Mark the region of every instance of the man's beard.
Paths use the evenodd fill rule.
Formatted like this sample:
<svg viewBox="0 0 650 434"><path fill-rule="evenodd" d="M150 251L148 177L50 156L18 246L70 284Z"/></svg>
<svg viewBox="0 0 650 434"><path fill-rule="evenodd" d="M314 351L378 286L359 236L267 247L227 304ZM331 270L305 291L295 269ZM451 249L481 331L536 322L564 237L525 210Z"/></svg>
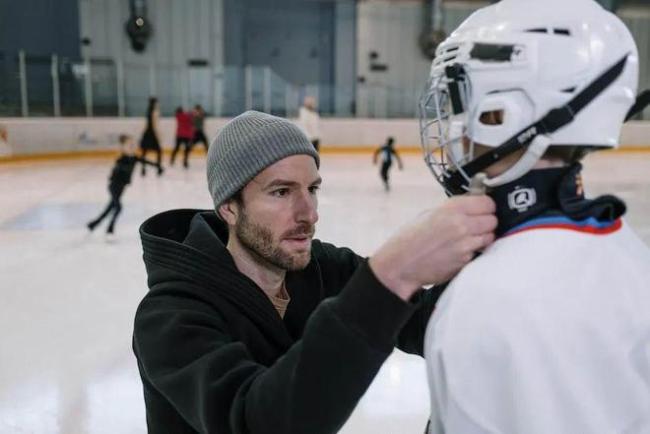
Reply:
<svg viewBox="0 0 650 434"><path fill-rule="evenodd" d="M279 243L281 239L299 236L305 236L311 238L314 232L314 226L307 224L302 224L282 235L278 244L274 244L272 232L266 228L250 220L243 209L235 226L235 232L241 244L258 257L279 268L288 271L295 271L304 269L310 261L311 255L311 245L304 251L292 254L281 249Z"/></svg>

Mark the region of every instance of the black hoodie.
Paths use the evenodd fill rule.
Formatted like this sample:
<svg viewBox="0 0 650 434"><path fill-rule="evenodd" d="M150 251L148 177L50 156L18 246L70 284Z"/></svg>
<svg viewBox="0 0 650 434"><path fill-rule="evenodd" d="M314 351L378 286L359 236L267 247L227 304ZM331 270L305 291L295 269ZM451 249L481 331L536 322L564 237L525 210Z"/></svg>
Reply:
<svg viewBox="0 0 650 434"><path fill-rule="evenodd" d="M410 353L422 354L424 331L439 291L419 291L410 303L403 302L376 279L366 261L349 250L315 240L312 244L312 259L304 270L286 273L286 287L291 299L283 320L266 295L252 280L240 273L225 246L228 230L213 211L174 210L147 219L140 229L150 290L139 306L135 318L133 345L144 389L149 433L335 433L342 427L395 345Z"/></svg>

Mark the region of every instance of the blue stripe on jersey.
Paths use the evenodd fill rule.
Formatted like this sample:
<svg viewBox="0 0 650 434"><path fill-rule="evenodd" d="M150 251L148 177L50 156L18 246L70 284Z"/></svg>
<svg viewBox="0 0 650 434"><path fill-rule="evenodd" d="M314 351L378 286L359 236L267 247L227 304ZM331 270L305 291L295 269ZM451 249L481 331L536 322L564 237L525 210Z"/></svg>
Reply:
<svg viewBox="0 0 650 434"><path fill-rule="evenodd" d="M551 217L541 217L530 220L509 230L504 236L516 231L533 228L537 226L556 225L570 225L577 228L592 227L599 229L603 229L608 228L616 224L616 220L603 222L599 221L593 217L578 221L565 216L555 216Z"/></svg>

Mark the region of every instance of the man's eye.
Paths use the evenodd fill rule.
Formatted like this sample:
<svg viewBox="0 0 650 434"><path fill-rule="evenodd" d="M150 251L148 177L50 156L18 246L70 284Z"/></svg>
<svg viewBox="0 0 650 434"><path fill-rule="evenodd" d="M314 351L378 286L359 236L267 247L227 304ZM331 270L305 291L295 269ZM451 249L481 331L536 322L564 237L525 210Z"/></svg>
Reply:
<svg viewBox="0 0 650 434"><path fill-rule="evenodd" d="M309 189L310 193L315 195L316 194L317 194L320 189L320 186L311 186Z"/></svg>
<svg viewBox="0 0 650 434"><path fill-rule="evenodd" d="M277 189L272 191L271 194L274 196L278 197L282 197L286 196L289 192L289 189L287 188L280 188L282 189Z"/></svg>

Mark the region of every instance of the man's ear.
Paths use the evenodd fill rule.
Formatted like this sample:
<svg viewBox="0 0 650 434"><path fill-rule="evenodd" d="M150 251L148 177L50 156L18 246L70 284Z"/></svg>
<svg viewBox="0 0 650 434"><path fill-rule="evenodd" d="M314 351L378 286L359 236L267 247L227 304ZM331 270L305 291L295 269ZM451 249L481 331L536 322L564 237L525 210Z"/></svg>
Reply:
<svg viewBox="0 0 650 434"><path fill-rule="evenodd" d="M221 219L225 221L229 225L234 226L237 220L239 213L239 207L235 200L227 200L218 207L217 212Z"/></svg>

